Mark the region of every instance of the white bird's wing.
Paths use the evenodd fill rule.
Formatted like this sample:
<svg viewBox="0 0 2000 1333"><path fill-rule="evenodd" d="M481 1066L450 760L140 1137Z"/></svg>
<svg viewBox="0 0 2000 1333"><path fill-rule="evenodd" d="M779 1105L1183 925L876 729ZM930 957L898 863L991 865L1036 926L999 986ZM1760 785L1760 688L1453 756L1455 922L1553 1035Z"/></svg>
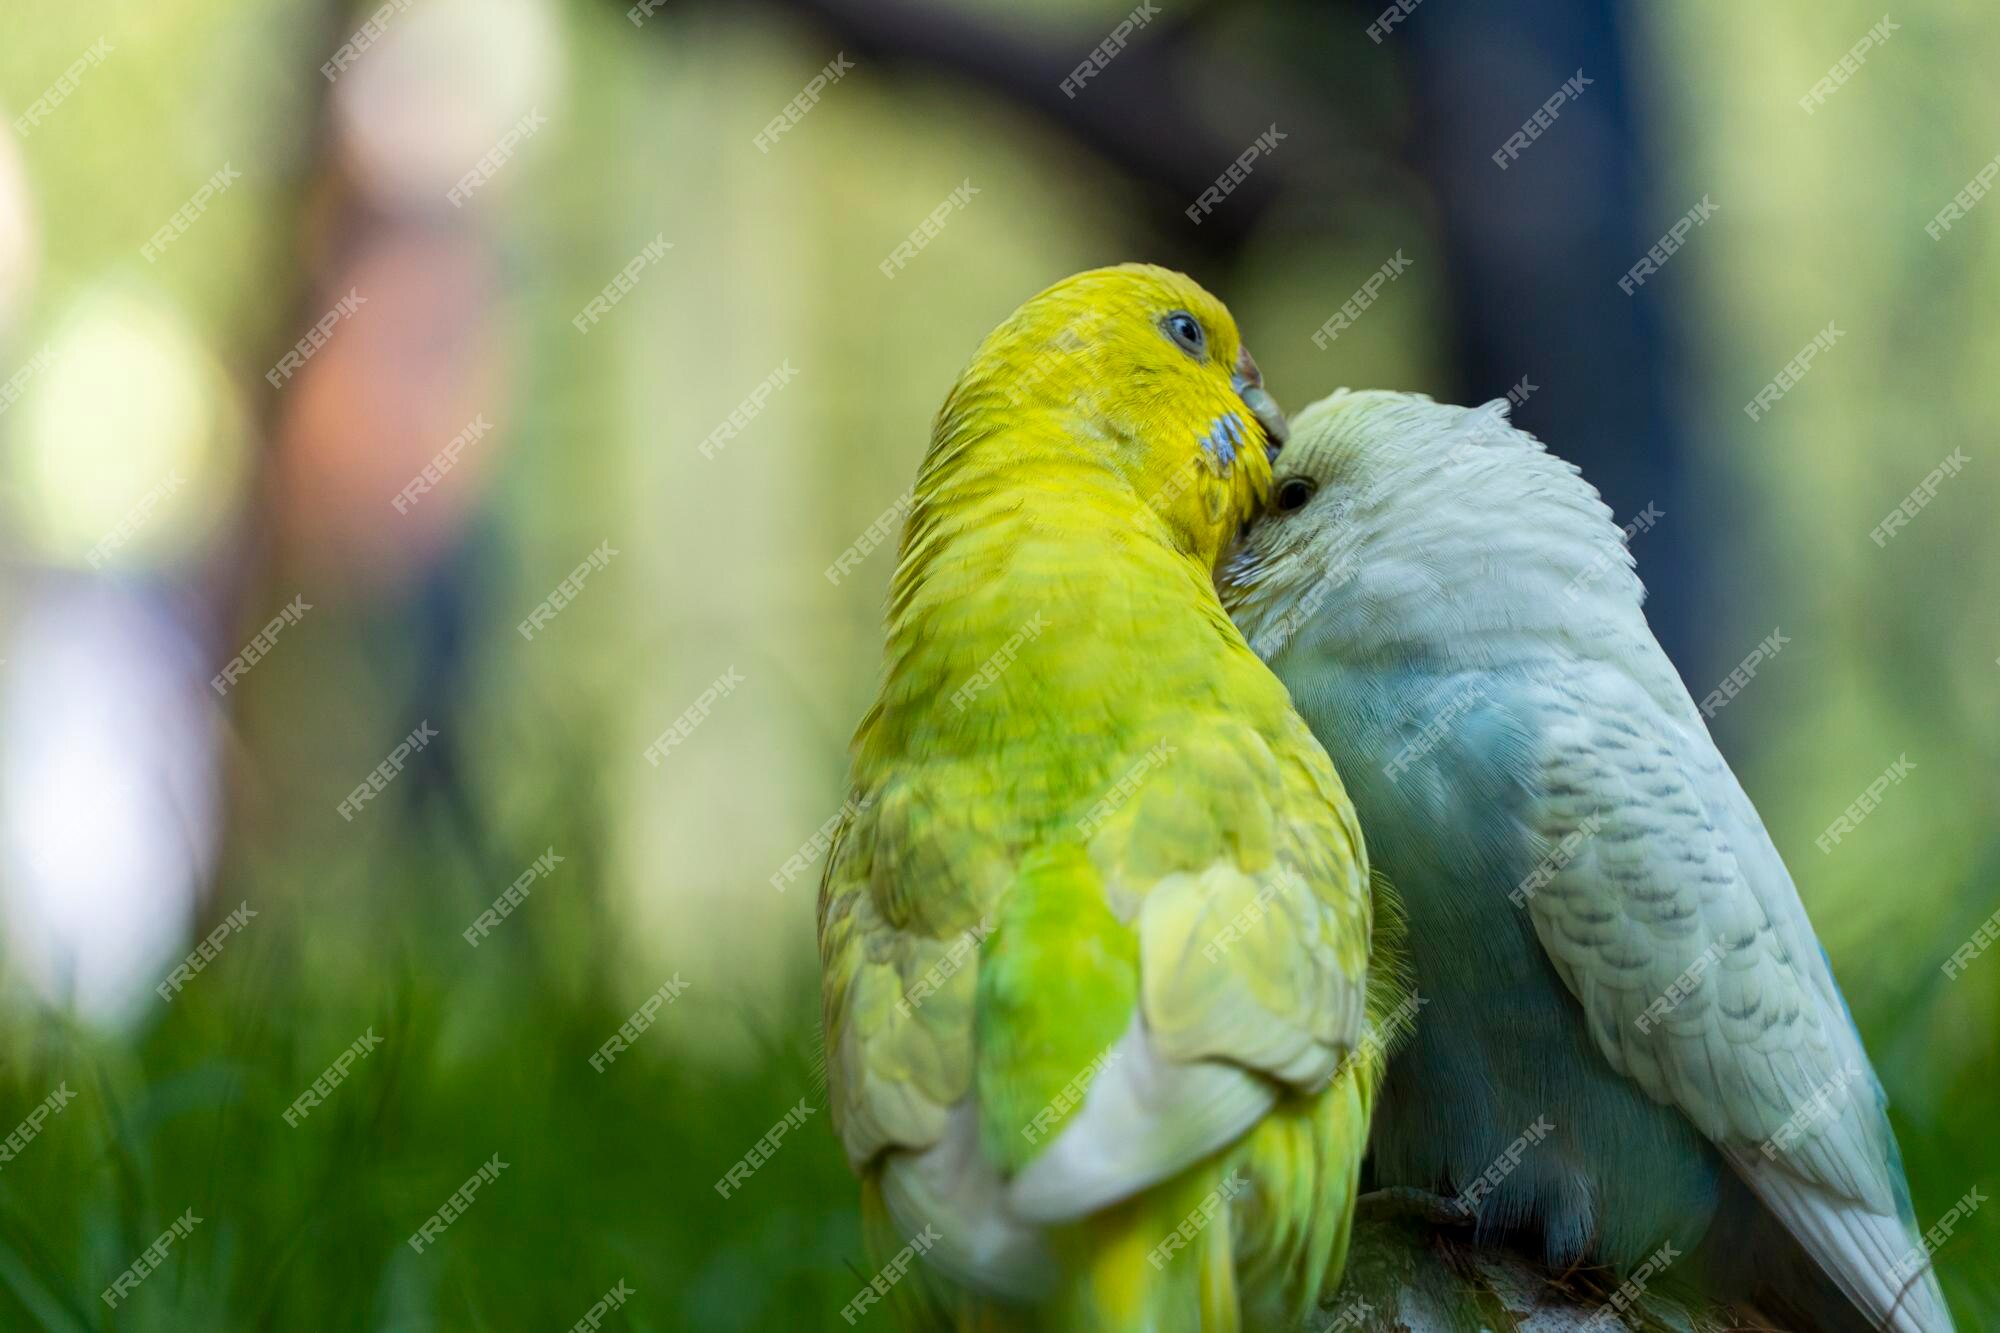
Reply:
<svg viewBox="0 0 2000 1333"><path fill-rule="evenodd" d="M1594 1042L1614 1067L1659 1101L1677 1107L1722 1150L1750 1186L1863 1312L1896 1333L1934 1333L1952 1327L1914 1231L1880 1088L1783 861L1663 655L1635 672L1603 662L1573 662L1532 692L1531 710L1544 747L1533 824L1550 854L1529 881L1528 907L1544 949L1586 1012Z"/></svg>

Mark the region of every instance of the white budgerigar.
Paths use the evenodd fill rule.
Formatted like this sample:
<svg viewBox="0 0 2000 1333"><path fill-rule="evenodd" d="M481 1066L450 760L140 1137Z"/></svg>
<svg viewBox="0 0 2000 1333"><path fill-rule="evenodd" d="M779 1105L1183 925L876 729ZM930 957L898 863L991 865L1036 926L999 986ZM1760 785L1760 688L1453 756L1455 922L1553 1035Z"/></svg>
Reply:
<svg viewBox="0 0 2000 1333"><path fill-rule="evenodd" d="M1648 625L1625 537L1579 472L1507 422L1504 403L1469 411L1405 393L1341 391L1301 413L1275 466L1271 503L1221 575L1225 602L1337 763L1358 810L1371 861L1395 882L1409 917L1408 952L1425 1005L1417 1032L1389 1070L1371 1139L1375 1184L1454 1198L1482 1233L1537 1244L1552 1263L1599 1262L1628 1271L1664 1244L1717 1286L1798 1327L1941 1333L1952 1326L1916 1227L1882 1092L1785 865Z"/></svg>

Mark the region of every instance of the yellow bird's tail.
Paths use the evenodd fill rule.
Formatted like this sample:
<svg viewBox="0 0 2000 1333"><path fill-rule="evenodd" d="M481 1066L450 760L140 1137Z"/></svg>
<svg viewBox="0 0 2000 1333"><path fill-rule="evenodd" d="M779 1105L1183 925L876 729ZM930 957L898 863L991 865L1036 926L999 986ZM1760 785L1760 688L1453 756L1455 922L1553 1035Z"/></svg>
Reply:
<svg viewBox="0 0 2000 1333"><path fill-rule="evenodd" d="M985 1297L952 1283L920 1261L905 1265L896 1258L907 1239L892 1225L873 1176L863 1184L864 1227L876 1259L899 1277L883 1294L901 1328L959 1333L1222 1333L1299 1327L1334 1303L1346 1263L1369 1119L1386 1060L1413 1025L1421 1000L1412 992L1400 957L1401 912L1385 881L1375 880L1375 952L1370 971L1365 1036L1322 1090L1285 1095L1244 1137L1171 1179L1079 1221L1050 1228L1044 1238L1061 1274L1048 1302L1029 1308Z"/></svg>
<svg viewBox="0 0 2000 1333"><path fill-rule="evenodd" d="M1226 1169L1224 1154L1058 1233L1055 1246L1066 1265L1067 1281L1051 1327L1066 1330L1102 1330L1106 1333L1238 1333L1240 1326L1235 1262L1232 1252L1232 1210L1249 1185L1242 1172Z"/></svg>
<svg viewBox="0 0 2000 1333"><path fill-rule="evenodd" d="M1318 1094L1288 1096L1238 1143L1149 1191L1054 1234L1052 1246L1066 1265L1067 1282L1053 1319L1036 1326L1065 1333L1226 1333L1298 1326L1337 1289L1349 1242L1361 1155L1352 1146L1365 1141L1379 1059L1358 1058Z"/></svg>
<svg viewBox="0 0 2000 1333"><path fill-rule="evenodd" d="M1248 1177L1226 1164L1236 1154L1227 1152L1127 1201L1071 1225L1052 1229L1048 1238L1064 1269L1060 1288L1047 1303L1031 1310L985 1299L914 1265L881 1295L898 1328L958 1333L1241 1333L1231 1215L1248 1192ZM887 1253L897 1238L874 1180L864 1186L864 1225L872 1251Z"/></svg>
<svg viewBox="0 0 2000 1333"><path fill-rule="evenodd" d="M961 1333L1223 1333L1296 1326L1321 1302L1332 1299L1346 1257L1360 1160L1351 1145L1363 1141L1380 1059L1357 1059L1320 1093L1287 1097L1240 1141L1158 1186L1083 1219L1047 1231L1048 1249L1062 1270L1050 1299L1032 1309L992 1300L944 1279L923 1262L901 1263L895 1247L905 1240L889 1221L874 1179L864 1186L864 1222L871 1248L897 1280L880 1283L880 1298L900 1328Z"/></svg>

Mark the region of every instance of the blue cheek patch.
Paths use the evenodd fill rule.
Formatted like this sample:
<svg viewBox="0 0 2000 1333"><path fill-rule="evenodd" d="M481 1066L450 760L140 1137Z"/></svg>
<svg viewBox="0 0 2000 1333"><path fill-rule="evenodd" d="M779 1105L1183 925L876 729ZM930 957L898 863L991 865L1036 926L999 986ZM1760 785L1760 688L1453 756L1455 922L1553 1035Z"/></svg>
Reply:
<svg viewBox="0 0 2000 1333"><path fill-rule="evenodd" d="M1246 424L1238 413L1232 411L1216 419L1207 433L1199 439L1200 446L1216 460L1219 470L1226 476L1232 469L1238 450L1249 442L1249 432Z"/></svg>

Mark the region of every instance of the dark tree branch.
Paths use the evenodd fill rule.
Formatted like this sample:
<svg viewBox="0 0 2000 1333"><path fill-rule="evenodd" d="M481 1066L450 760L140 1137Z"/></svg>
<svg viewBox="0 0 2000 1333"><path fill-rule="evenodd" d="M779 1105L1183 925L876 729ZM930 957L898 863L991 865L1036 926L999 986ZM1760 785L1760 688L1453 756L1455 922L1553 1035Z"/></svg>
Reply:
<svg viewBox="0 0 2000 1333"><path fill-rule="evenodd" d="M1110 31L1045 35L1019 24L991 21L969 12L905 0L767 0L766 8L813 23L827 33L829 43L863 65L954 77L1041 121L1099 157L1142 189L1146 222L1169 241L1212 259L1236 252L1282 198L1338 196L1386 179L1391 163L1361 145L1326 101L1287 82L1280 64L1250 68L1198 45L1220 13L1214 5L1162 14L1134 32L1110 60L1066 91L1063 85ZM1273 123L1287 139L1232 186L1225 202L1194 223L1184 212Z"/></svg>

